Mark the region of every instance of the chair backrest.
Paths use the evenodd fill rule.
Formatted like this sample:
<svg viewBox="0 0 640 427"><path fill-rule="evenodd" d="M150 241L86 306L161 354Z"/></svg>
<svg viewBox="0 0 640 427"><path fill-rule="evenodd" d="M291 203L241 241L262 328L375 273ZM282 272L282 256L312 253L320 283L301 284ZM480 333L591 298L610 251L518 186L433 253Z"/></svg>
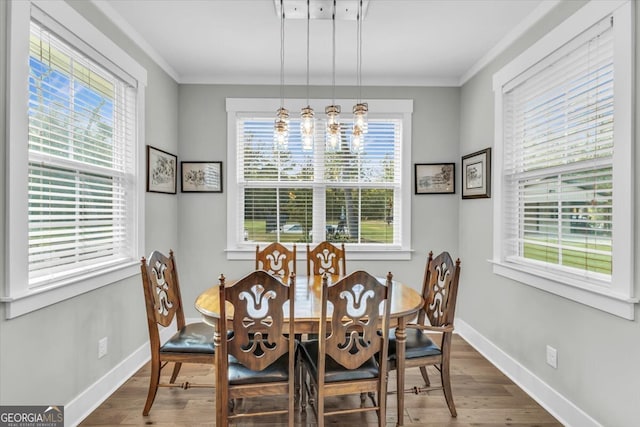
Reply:
<svg viewBox="0 0 640 427"><path fill-rule="evenodd" d="M152 337L158 336L158 325L165 327L169 326L176 317L178 330L186 325L182 302L176 264L173 251L169 250L169 258L158 251L153 251L148 258L142 257L141 262L141 269L149 332Z"/></svg>
<svg viewBox="0 0 640 427"><path fill-rule="evenodd" d="M448 252L443 252L434 258L431 251L427 261L424 278L422 295L425 302L418 315L418 322L423 325L427 318L432 326L441 326L453 323L456 303L460 270L460 259L456 260L455 264Z"/></svg>
<svg viewBox="0 0 640 427"><path fill-rule="evenodd" d="M263 270L268 272L271 274L279 276L285 280L289 277L291 273L296 274L296 246L294 243L292 250L277 242L273 242L260 251L259 245L256 245L255 267L256 270Z"/></svg>
<svg viewBox="0 0 640 427"><path fill-rule="evenodd" d="M386 361L388 341L388 329L390 310L389 302L392 291L392 274L388 273L385 285L365 271L356 271L341 279L329 287L327 277L323 276L322 299L322 311L320 319L327 319L328 302L332 304L333 310L331 317L331 331L326 331L326 322L320 320L319 327L319 337L326 337L326 341L320 338L319 347L319 372L324 374L324 359L321 355L326 354L341 365L348 369L356 369L379 352Z"/></svg>
<svg viewBox="0 0 640 427"><path fill-rule="evenodd" d="M338 247L324 240L312 249L307 243L307 275L322 275L326 273L332 275L346 275L346 255L345 248L343 243Z"/></svg>
<svg viewBox="0 0 640 427"><path fill-rule="evenodd" d="M225 301L233 307L232 327L233 333L222 336L220 345L225 366L225 354L234 356L241 364L254 371L262 371L287 352L293 355L295 350L294 341L294 306L295 276L290 276L288 285L276 277L262 270L257 270L227 287L223 275L220 279L220 302ZM230 312L227 304L221 304L220 319L229 319ZM288 301L288 315L286 317L285 305ZM220 370L226 372L226 367L221 366Z"/></svg>

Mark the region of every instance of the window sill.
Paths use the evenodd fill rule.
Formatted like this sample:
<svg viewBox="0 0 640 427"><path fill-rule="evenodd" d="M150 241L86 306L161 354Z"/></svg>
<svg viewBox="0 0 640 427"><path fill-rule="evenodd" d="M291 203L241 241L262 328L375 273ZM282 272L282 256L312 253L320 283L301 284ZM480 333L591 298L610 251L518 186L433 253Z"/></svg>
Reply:
<svg viewBox="0 0 640 427"><path fill-rule="evenodd" d="M493 265L493 272L496 274L571 300L629 320L634 320L635 305L640 299L612 293L604 289L580 287L566 281L561 277L546 276L530 268L524 266L497 260L489 260Z"/></svg>
<svg viewBox="0 0 640 427"><path fill-rule="evenodd" d="M51 287L36 290L20 295L14 295L0 298L0 302L4 303L5 307L5 314L7 319L14 318L76 296L136 275L140 273L139 263L135 261L131 261L105 270L95 271L76 277L71 281Z"/></svg>

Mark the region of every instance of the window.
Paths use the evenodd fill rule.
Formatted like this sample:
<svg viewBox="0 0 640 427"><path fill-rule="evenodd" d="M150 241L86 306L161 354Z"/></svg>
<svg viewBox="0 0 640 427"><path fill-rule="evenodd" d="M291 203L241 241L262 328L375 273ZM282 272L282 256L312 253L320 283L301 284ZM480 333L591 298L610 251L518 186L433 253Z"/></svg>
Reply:
<svg viewBox="0 0 640 427"><path fill-rule="evenodd" d="M140 185L138 117L143 91L144 75L139 67L113 62L108 53L97 52L97 47L107 44L94 30L83 35L85 21L71 9L56 1L50 9L47 2L20 3L12 2L11 84L9 170L11 184L8 223L10 247L8 264L10 272L8 292L3 301L9 302L9 318L74 295L137 273L136 267L142 241ZM18 88L28 87L28 99L23 99ZM26 73L20 73L20 58L25 58ZM25 113L25 123L20 122L18 108Z"/></svg>
<svg viewBox="0 0 640 427"><path fill-rule="evenodd" d="M278 242L303 244L324 241L343 242L350 247L350 253L369 258L381 253L394 254L400 257L408 257L410 220L406 219L410 209L406 195L410 180L404 171L408 171L409 147L411 101L371 101L368 129L362 150L351 150L349 138L351 126L349 115L342 115L341 142L335 148L327 147L324 136L325 120L316 113L316 131L314 147L303 148L299 119L292 116L289 125L289 140L286 147L278 147L274 142L274 112L278 107L278 100L252 100L228 99L230 172L231 188L228 195L230 225L228 235L231 256L252 257L256 243ZM302 100L288 100L286 104L290 111L299 111ZM329 101L315 100L315 110L320 112ZM341 100L342 105L352 105L355 101Z"/></svg>
<svg viewBox="0 0 640 427"><path fill-rule="evenodd" d="M495 272L625 317L633 318L633 258L631 254L633 214L629 201L632 196L631 71L631 6L613 2L606 5L589 4L494 76L496 103L499 195L494 200L497 214L494 241Z"/></svg>

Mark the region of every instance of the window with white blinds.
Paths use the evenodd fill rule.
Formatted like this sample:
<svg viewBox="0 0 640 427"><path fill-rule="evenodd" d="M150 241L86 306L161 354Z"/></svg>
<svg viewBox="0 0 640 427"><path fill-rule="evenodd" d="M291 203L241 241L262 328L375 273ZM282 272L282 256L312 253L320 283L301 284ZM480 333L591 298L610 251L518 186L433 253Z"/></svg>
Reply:
<svg viewBox="0 0 640 427"><path fill-rule="evenodd" d="M613 45L611 19L606 19L543 62L535 73L530 73L509 87L505 87L504 100L505 127L504 138L505 250L507 255L587 275L598 275L609 279L612 271L612 207L613 187L612 176L614 119L613 110Z"/></svg>
<svg viewBox="0 0 640 427"><path fill-rule="evenodd" d="M616 49L621 49L621 39L615 32L618 22L610 12L536 62L508 80L498 74L505 82L496 86L501 124L499 144L501 156L498 234L498 252L494 257L498 263L516 265L519 269L540 274L579 287L592 287L600 292L626 293L625 298L631 297L632 283L621 284L614 281L615 273L620 273L618 279L628 276L622 271L631 268L619 261L628 260L615 247L626 248L621 230L632 215L620 212L623 207L617 199L630 197L630 168L617 160L632 154L626 118L628 106L618 98L628 69L616 59Z"/></svg>
<svg viewBox="0 0 640 427"><path fill-rule="evenodd" d="M236 194L232 204L237 220L232 236L235 247L255 247L256 243L276 242L306 244L327 240L334 243L343 242L353 248L369 248L375 250L401 250L409 243L404 240L403 208L402 201L403 187L409 182L402 174L404 143L403 138L404 115L396 113L379 113L370 115L362 149L352 149L350 139L352 124L350 117L341 118L341 142L334 148L326 144L324 134L326 123L324 117L316 118L314 145L307 148L303 147L299 118L290 119L288 144L284 148L274 144L274 115L272 111L260 112L238 112L234 115L235 137L233 144L236 166L234 177Z"/></svg>
<svg viewBox="0 0 640 427"><path fill-rule="evenodd" d="M128 177L133 169L132 156L135 115L135 88L98 64L61 39L37 21L32 21L30 42L29 119L29 286L38 286L98 265L106 265L127 259L131 251L127 243L129 209L127 205Z"/></svg>
<svg viewBox="0 0 640 427"><path fill-rule="evenodd" d="M140 273L136 264L144 245L143 207L144 193L141 156L144 133L138 124L144 107L145 70L63 1L32 1L11 2L10 18L8 122L7 227L7 285L1 297L8 317L14 317Z"/></svg>

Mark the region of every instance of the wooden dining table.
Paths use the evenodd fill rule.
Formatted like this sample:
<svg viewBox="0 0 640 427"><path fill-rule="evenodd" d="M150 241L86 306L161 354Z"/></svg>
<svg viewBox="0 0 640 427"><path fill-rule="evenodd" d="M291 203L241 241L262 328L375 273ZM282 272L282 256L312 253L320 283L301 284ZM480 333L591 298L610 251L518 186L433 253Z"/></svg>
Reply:
<svg viewBox="0 0 640 427"><path fill-rule="evenodd" d="M405 325L418 312L423 303L421 294L406 284L394 280L391 299L391 309L390 318L391 327L396 327L397 381L397 426L403 425L404 400L404 367L406 334ZM321 311L321 302L322 276L297 276L295 280L295 310L294 317L296 334L317 333ZM217 329L219 320L219 288L217 284L203 292L196 298L195 307L201 314L204 322ZM227 302L227 314L231 316L234 308ZM340 276L329 276L329 283L333 283L338 280ZM234 280L226 280L227 286L232 284ZM385 278L378 278L384 284Z"/></svg>

